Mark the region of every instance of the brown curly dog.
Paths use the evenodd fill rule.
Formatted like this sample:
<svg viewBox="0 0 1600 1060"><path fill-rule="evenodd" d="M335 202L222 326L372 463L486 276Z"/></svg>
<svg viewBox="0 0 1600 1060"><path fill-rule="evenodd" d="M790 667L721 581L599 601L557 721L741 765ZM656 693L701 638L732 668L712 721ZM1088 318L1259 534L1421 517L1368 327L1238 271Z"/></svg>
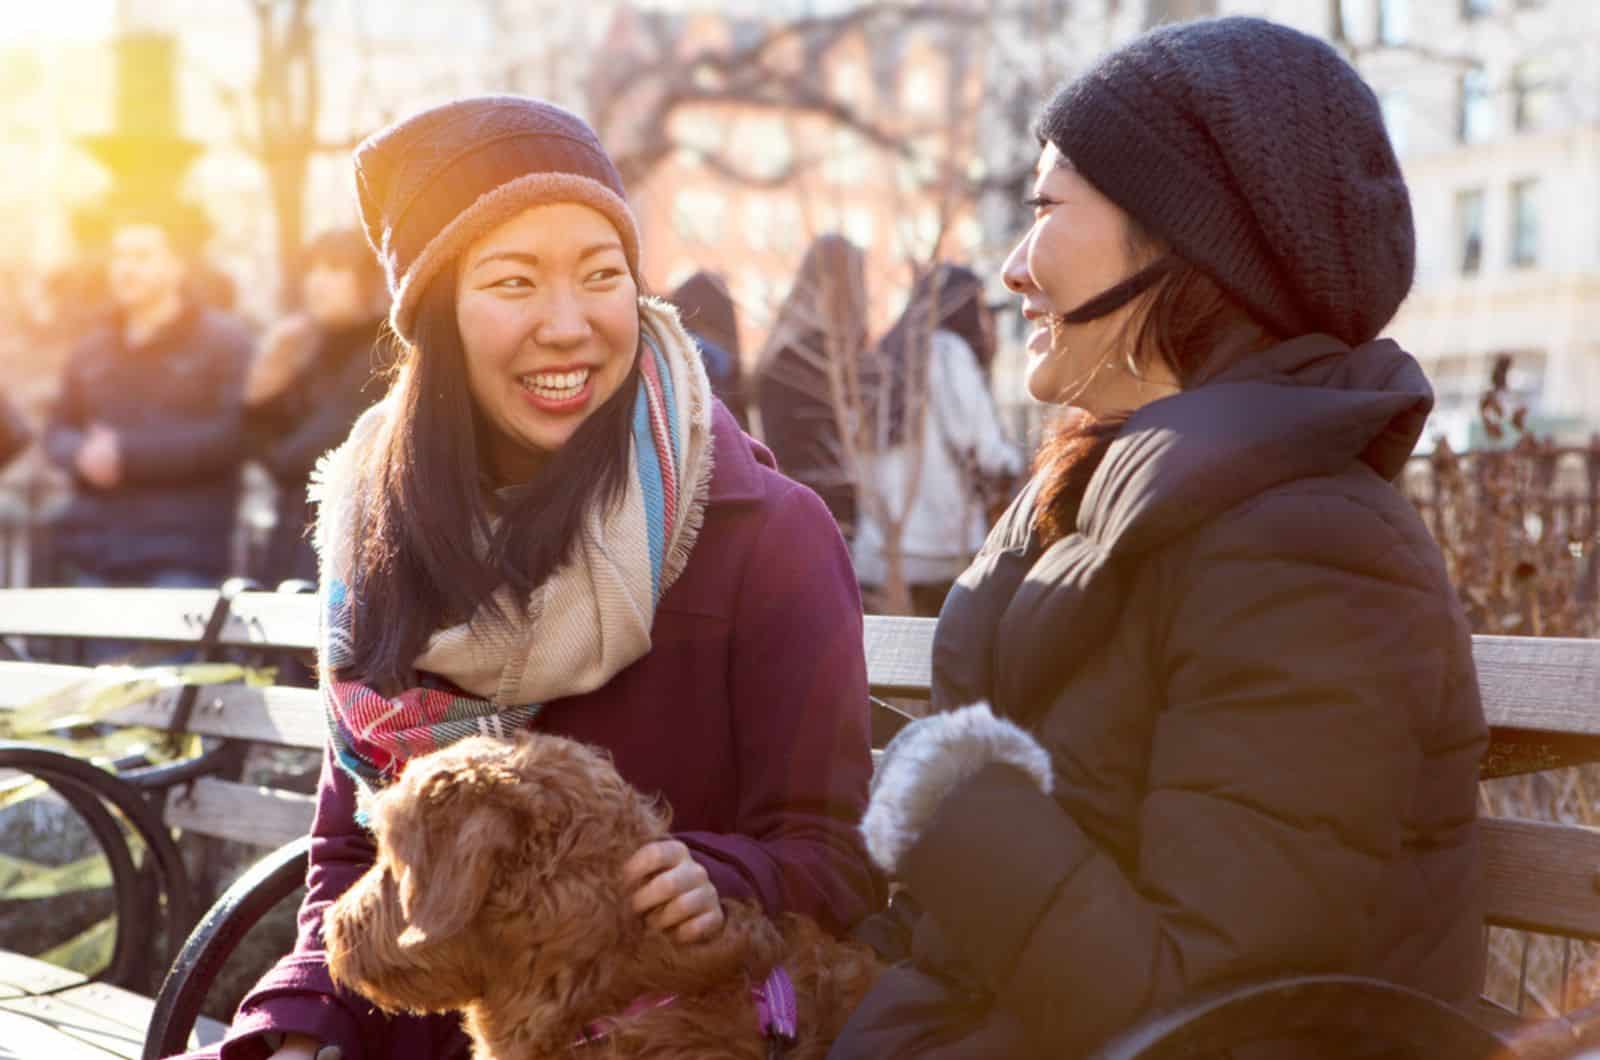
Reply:
<svg viewBox="0 0 1600 1060"><path fill-rule="evenodd" d="M879 970L868 948L834 939L808 920L791 914L774 923L746 902L726 902L726 924L718 936L705 942L682 944L650 929L629 909L622 883L622 864L643 845L667 834L667 815L621 779L604 753L567 739L535 733L507 741L476 736L410 762L400 779L377 795L369 810L379 846L375 865L325 913L324 932L332 978L388 1011L433 1012L461 1010L479 1060L532 1060L545 1057L766 1058L769 1054L751 991L779 964L791 976L798 1002L798 1038L783 1056L820 1059ZM579 1046L581 1035L602 1026L605 1036Z"/></svg>

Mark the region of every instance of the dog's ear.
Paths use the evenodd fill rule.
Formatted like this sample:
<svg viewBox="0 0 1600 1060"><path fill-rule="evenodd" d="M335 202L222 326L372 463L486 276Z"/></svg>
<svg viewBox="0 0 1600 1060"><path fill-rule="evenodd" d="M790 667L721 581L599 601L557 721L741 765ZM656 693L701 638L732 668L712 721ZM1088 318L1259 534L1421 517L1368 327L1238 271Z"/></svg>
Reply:
<svg viewBox="0 0 1600 1060"><path fill-rule="evenodd" d="M385 835L390 854L390 868L395 876L401 911L407 925L397 940L403 947L449 939L464 932L478 914L488 896L500 853L509 847L511 835L504 813L492 799L486 800L468 786L457 787L445 783L432 785L402 818L390 817Z"/></svg>

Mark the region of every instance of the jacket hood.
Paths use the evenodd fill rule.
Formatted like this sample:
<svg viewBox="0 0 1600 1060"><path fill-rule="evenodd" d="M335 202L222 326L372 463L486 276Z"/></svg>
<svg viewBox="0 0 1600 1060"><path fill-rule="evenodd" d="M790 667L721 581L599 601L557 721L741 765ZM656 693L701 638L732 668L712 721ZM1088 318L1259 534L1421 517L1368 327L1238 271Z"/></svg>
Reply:
<svg viewBox="0 0 1600 1060"><path fill-rule="evenodd" d="M1014 651L1016 645L1037 645L1037 630L1050 630L1053 643L1091 643L1115 621L1121 605L1118 569L1259 494L1293 480L1340 473L1359 460L1387 479L1400 473L1432 406L1432 392L1417 362L1391 341L1379 340L1353 349L1327 335L1309 335L1249 356L1196 387L1141 407L1123 427L1091 480L1078 513L1077 532L1041 550L1032 526L1040 483L1036 475L992 533L984 550L958 581L944 610L934 646L935 708L945 709L988 697L998 707L1037 702L1045 689L1059 686L1082 659L1076 652Z"/></svg>
<svg viewBox="0 0 1600 1060"><path fill-rule="evenodd" d="M1077 526L1084 535L1115 552L1146 550L1267 489L1297 479L1335 473L1360 460L1385 479L1397 477L1415 447L1433 404L1432 390L1416 360L1391 340L1383 339L1352 348L1330 336L1318 334L1295 339L1231 365L1200 386L1144 406L1133 415L1113 443L1086 491Z"/></svg>

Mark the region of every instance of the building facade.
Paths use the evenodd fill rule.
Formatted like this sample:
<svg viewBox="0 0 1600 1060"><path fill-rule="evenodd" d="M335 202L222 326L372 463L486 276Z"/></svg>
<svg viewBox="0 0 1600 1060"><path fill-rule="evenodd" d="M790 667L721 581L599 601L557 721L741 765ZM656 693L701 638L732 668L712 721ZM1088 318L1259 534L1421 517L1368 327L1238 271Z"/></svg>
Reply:
<svg viewBox="0 0 1600 1060"><path fill-rule="evenodd" d="M890 34L855 29L839 36L800 35L780 42L760 60L773 70L755 77L759 87L728 92L729 98L687 103L666 110L672 151L629 185L630 198L640 221L646 281L653 290L668 291L697 270L709 270L725 277L739 310L742 348L751 365L812 238L841 233L866 253L869 315L875 332L885 327L900 310L915 269L941 257L970 262L980 249L983 234L969 196L956 189L943 166L975 157L974 132L983 86L979 55L946 25L929 24ZM768 37L778 21L769 13L746 16L715 10L667 12L623 4L603 36L587 111L603 118L598 132L616 156L627 156L661 119L657 93L669 90L649 78L605 75L708 53L730 54ZM797 78L818 101L849 110L859 124L813 108L771 105L760 96L787 78ZM805 14L828 15L850 5L820 4ZM777 86L784 99L795 99L795 91ZM750 76L750 65L729 80Z"/></svg>

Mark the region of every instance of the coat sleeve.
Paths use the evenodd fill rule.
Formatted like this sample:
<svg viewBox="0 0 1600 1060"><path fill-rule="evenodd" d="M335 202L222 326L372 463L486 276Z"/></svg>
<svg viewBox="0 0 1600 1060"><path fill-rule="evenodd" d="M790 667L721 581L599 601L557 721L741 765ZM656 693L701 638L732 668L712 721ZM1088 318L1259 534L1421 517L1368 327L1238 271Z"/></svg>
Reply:
<svg viewBox="0 0 1600 1060"><path fill-rule="evenodd" d="M321 929L323 911L356 882L376 858L372 836L355 821L355 782L335 763L330 750L324 759L313 826L306 892L298 913L298 933L295 948L265 975L242 1001L221 1053L221 1060L255 1060L269 1053L262 1035L270 1032L307 1034L323 1043L339 1046L346 1060L375 1059L387 1019L364 999L336 988L329 975Z"/></svg>
<svg viewBox="0 0 1600 1060"><path fill-rule="evenodd" d="M739 806L733 833L679 833L724 897L756 897L769 913L800 912L838 933L881 904L881 880L870 866L857 825L865 807L871 771L869 710L860 600L845 547L826 508L813 492L795 485L778 499L747 562L734 619L730 690L735 713Z"/></svg>
<svg viewBox="0 0 1600 1060"><path fill-rule="evenodd" d="M908 855L906 879L958 948L1047 1055L1076 1055L1150 1011L1192 990L1232 978L1358 967L1368 926L1368 907L1387 864L1397 853L1421 752L1409 725L1411 705L1438 701L1454 660L1447 585L1377 513L1349 497L1262 498L1202 532L1178 570L1159 582L1165 601L1136 635L1149 638L1167 704L1153 726L1135 863L1114 859L1058 804L1009 767L991 767L944 800L933 824ZM1057 768L1071 749L1056 747Z"/></svg>
<svg viewBox="0 0 1600 1060"><path fill-rule="evenodd" d="M117 436L123 476L128 483L137 485L185 482L215 474L237 466L244 458L246 443L243 398L243 385L251 353L249 338L241 326L230 325L215 328L208 337L212 347L214 372L211 379L216 401L203 418L171 419L156 425L118 429Z"/></svg>

